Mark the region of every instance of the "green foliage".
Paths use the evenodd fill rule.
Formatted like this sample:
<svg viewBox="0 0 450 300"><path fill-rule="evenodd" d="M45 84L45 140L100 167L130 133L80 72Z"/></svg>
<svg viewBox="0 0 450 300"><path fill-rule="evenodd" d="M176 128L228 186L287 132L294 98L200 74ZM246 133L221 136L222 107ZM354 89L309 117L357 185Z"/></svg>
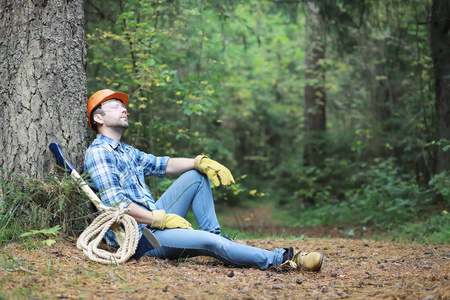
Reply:
<svg viewBox="0 0 450 300"><path fill-rule="evenodd" d="M14 176L15 180L10 183L0 182L3 193L0 203L0 244L18 240L18 236L36 235L44 235L55 234L60 229L65 233L74 235L79 233L87 227L93 219L92 206L90 202L81 192L78 187L78 183L74 182L73 179L65 176L48 175L43 180L32 178L27 178Z"/></svg>
<svg viewBox="0 0 450 300"><path fill-rule="evenodd" d="M26 237L30 236L35 235L39 236L42 235L46 237L50 235L52 235L57 236L57 232L61 229L60 225L56 225L55 227L48 229L36 230L32 230L28 232L26 232L20 235L19 237ZM51 238L47 238L47 239L42 241L42 243L47 245L48 247L57 242L55 240Z"/></svg>
<svg viewBox="0 0 450 300"><path fill-rule="evenodd" d="M309 178L311 183L309 189L303 188L295 194L290 205L295 208L303 225L334 224L350 224L367 225L391 229L395 228L401 224L410 220L410 218L426 211L426 209L432 202L434 195L432 189L420 187L414 180L402 173L393 159L375 159L373 164L352 164L342 163L339 169L335 163L331 169L334 173L326 173L315 169L313 175ZM330 185L323 191L322 185L316 184L318 178L328 178L327 183L335 182L335 185ZM315 197L315 207L304 206L304 200L298 197ZM340 176L338 180L331 180L336 176ZM306 181L307 174L301 180ZM341 189L341 183L346 187ZM338 195L344 199L337 198Z"/></svg>
<svg viewBox="0 0 450 300"><path fill-rule="evenodd" d="M285 160L292 162L302 156L303 123L304 53L305 36L302 5L253 1L246 3L231 3L192 1L162 1L152 4L145 1L125 1L122 6L112 3L97 3L98 7L107 17L100 18L87 5L88 66L89 92L108 87L131 93L130 120L134 120L126 136L127 141L152 153L182 156L204 152L232 167L239 166L237 172L261 178L275 177L274 186L285 184L283 177L272 170ZM403 13L396 18L391 18L383 5L371 2L367 7L345 2L339 3L325 1L322 7L332 43L327 49L327 58L320 63L326 67L327 119L329 134L325 143L329 143L334 135L343 136L345 132L355 132L347 142L358 159L367 159L396 153L406 169L411 168L426 139L433 135L433 100L430 88L432 62L430 58L426 29L416 24L428 2L416 0L404 5L389 1L393 8ZM335 159L344 156L351 160L343 148L340 152L329 152Z"/></svg>
<svg viewBox="0 0 450 300"><path fill-rule="evenodd" d="M289 209L293 216L308 225L338 222L368 224L392 228L425 210L436 202L448 203L450 191L446 173L436 174L428 186L436 146L450 148L444 139L432 145L435 134L434 81L428 29L426 25L430 0L392 1L318 1L327 32L326 58L319 62L326 70L326 102L327 132L317 134L326 158L321 166L307 166L303 159L305 135L304 117L305 59L305 30L304 3L267 1L230 2L216 1L157 1L130 0L122 2L96 2L96 10L86 4L88 48L88 93L108 87L130 94L130 128L126 131L125 141L155 155L184 156L191 157L203 153L227 165L240 183L228 189L214 189L216 200L232 206L247 202L259 203L261 199L251 193L268 195L263 199ZM172 181L148 179L155 197L159 197ZM437 192L444 199L433 201ZM421 169L420 162L428 167Z"/></svg>
<svg viewBox="0 0 450 300"><path fill-rule="evenodd" d="M447 211L443 211L441 214L433 215L427 219L422 221L414 222L406 222L400 225L398 229L395 230L388 235L396 240L401 242L405 241L419 243L440 244L444 244L450 242L450 217Z"/></svg>
<svg viewBox="0 0 450 300"><path fill-rule="evenodd" d="M449 173L448 171L444 171L440 173L435 175L430 181L430 186L434 187L438 194L442 196L443 200L443 202L447 204L447 205L450 204L450 178Z"/></svg>
<svg viewBox="0 0 450 300"><path fill-rule="evenodd" d="M437 142L433 140L432 142L426 144L427 147L439 147L443 149L441 150L445 152L449 151L450 147L450 141L449 141L446 139L442 138Z"/></svg>
<svg viewBox="0 0 450 300"><path fill-rule="evenodd" d="M339 206L340 211L347 215L347 220L356 222L358 221L363 224L372 224L376 226L386 226L391 228L409 220L410 217L420 212L424 209L431 203L433 194L428 190L421 188L415 181L408 176L401 173L400 168L395 165L393 160L388 159L386 160L375 160L375 164L368 167L365 171L365 177L364 182L361 187L347 192L348 201ZM355 210L359 216L355 218Z"/></svg>

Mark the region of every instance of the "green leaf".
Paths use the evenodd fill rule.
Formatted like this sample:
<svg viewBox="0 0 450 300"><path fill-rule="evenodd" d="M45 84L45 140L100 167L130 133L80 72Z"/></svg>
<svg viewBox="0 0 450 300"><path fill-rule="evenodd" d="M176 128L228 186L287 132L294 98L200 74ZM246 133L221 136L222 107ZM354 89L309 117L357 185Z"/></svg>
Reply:
<svg viewBox="0 0 450 300"><path fill-rule="evenodd" d="M49 234L54 235L56 236L58 231L61 229L60 225L56 225L55 227L48 229L44 229L40 231L40 233L45 234Z"/></svg>
<svg viewBox="0 0 450 300"><path fill-rule="evenodd" d="M42 241L42 243L48 245L46 246L51 246L51 245L56 243L57 242L53 239L49 239Z"/></svg>
<svg viewBox="0 0 450 300"><path fill-rule="evenodd" d="M48 229L36 230L32 230L28 232L26 232L20 235L19 237L24 237L32 235L40 234L49 235L57 235L57 233L61 227L59 226L61 225L56 225L55 227Z"/></svg>

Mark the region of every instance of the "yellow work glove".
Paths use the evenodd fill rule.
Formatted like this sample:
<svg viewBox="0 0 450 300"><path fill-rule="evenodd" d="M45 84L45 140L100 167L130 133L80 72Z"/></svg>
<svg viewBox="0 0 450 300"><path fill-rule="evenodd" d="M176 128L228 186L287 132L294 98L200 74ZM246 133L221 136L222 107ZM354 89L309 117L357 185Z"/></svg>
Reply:
<svg viewBox="0 0 450 300"><path fill-rule="evenodd" d="M189 229L193 229L192 226L187 220L180 216L175 214L166 214L165 210L154 210L152 211L153 215L153 221L150 227L155 228L162 230L168 228L166 229L176 228Z"/></svg>
<svg viewBox="0 0 450 300"><path fill-rule="evenodd" d="M223 186L227 186L231 184L231 183L235 183L234 179L229 169L217 162L208 158L209 157L199 155L195 159L195 169L207 175L211 181L216 185L214 186L219 186L221 181Z"/></svg>

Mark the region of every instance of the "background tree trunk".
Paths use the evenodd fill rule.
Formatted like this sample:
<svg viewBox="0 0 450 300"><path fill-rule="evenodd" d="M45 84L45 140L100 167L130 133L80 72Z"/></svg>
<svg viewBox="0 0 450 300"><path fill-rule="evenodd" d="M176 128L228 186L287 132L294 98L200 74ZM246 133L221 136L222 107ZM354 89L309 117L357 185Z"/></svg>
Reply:
<svg viewBox="0 0 450 300"><path fill-rule="evenodd" d="M324 148L321 142L326 129L326 118L325 109L326 105L325 88L325 71L319 62L325 58L325 35L324 22L317 5L312 1L307 1L306 26L306 41L307 45L305 53L306 80L305 93L305 135L304 158L305 165L312 165L317 166L321 164Z"/></svg>
<svg viewBox="0 0 450 300"><path fill-rule="evenodd" d="M447 0L434 0L432 5L431 28L431 45L434 68L435 80L436 104L436 140L445 139L450 141L450 2ZM444 152L440 146L437 151L437 160L436 171L439 172L446 170L450 170L450 151Z"/></svg>
<svg viewBox="0 0 450 300"><path fill-rule="evenodd" d="M0 15L0 72L1 76L0 93L0 167L0 176L8 182L10 172L19 175L39 178L45 173L52 172L57 162L47 146L52 142L59 142L68 156L75 168L81 171L88 140L88 128L85 104L87 100L85 61L86 51L84 27L83 1L43 0L1 0Z"/></svg>

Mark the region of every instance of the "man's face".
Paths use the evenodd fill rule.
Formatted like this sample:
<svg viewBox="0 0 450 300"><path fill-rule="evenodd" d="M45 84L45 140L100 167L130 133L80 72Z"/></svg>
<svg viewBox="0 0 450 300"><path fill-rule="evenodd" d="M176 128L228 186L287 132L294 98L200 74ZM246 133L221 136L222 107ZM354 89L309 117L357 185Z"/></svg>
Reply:
<svg viewBox="0 0 450 300"><path fill-rule="evenodd" d="M124 130L129 127L127 115L127 110L125 106L121 101L114 99L106 101L102 104L102 109L104 113L102 117L103 121L103 126L113 128L121 128Z"/></svg>

